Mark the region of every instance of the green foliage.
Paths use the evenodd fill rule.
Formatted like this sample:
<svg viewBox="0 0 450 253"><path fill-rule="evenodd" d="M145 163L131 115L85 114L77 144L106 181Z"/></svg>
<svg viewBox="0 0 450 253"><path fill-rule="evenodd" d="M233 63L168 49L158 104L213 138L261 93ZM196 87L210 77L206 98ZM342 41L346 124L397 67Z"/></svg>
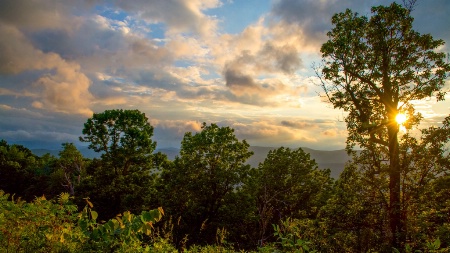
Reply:
<svg viewBox="0 0 450 253"><path fill-rule="evenodd" d="M0 190L0 252L176 252L174 247L157 237L151 237L154 230L153 225L160 220L164 214L162 208L142 212L139 216L129 212L125 212L112 219L102 223L97 222L98 213L92 209L93 205L88 199L87 205L78 215L76 206L70 204L70 195L66 193L61 193L56 201L48 201L44 197L36 198L31 204L23 201L8 201L9 195Z"/></svg>
<svg viewBox="0 0 450 253"><path fill-rule="evenodd" d="M153 135L153 129L144 113L142 113L138 110L125 110L120 109L116 110L107 110L102 113L96 113L84 123L83 136L80 137L80 141L89 142L89 147L97 152L102 152L103 161L108 163L110 167L114 169L114 173L124 175L129 174L132 166L146 166L151 160L151 156L157 144L150 139Z"/></svg>
<svg viewBox="0 0 450 253"><path fill-rule="evenodd" d="M160 204L176 219L180 219L174 232L175 242L180 244L188 234L190 243L198 243L203 236L203 242L214 242L214 235L218 227L224 227L221 221L237 219L226 212L229 205L236 202L234 197L239 190L250 168L245 162L253 153L248 151L249 145L246 141L239 141L234 134L234 130L228 127L220 127L215 124L208 126L204 122L201 132L194 134L189 132L185 134L181 144L180 156L176 158L173 164L168 164L162 171L159 183L160 187Z"/></svg>
<svg viewBox="0 0 450 253"><path fill-rule="evenodd" d="M390 6L373 7L370 19L348 10L334 15L332 19L333 29L327 33L329 40L321 46L323 60L322 77L322 87L329 101L336 108L349 112L345 119L349 135L347 139L347 147L349 151L356 145L366 149L380 159L389 162L389 218L391 246L400 247L406 242L406 222L402 209L404 200L401 192L403 179L400 157L398 139L399 125L394 121L399 112L406 112L409 116L409 122L405 125L409 128L420 121L421 116L415 113L412 101L434 96L439 101L444 99L445 92L442 88L450 70L450 64L445 61L445 53L435 51L445 43L441 40L434 40L430 34L422 35L412 29L413 19L410 15L411 11L393 2Z"/></svg>
<svg viewBox="0 0 450 253"><path fill-rule="evenodd" d="M441 247L441 242L439 238L435 239L437 240L427 242L425 245L425 249L423 250L415 250L409 245L411 244L406 244L405 247L404 252L407 253L418 253L427 252L431 253L446 252L450 252L450 247L446 248ZM392 252L396 253L400 253L399 249L393 248Z"/></svg>
<svg viewBox="0 0 450 253"><path fill-rule="evenodd" d="M423 250L426 242L440 238L443 246L446 247L450 246L450 228L449 224L450 214L450 182L447 174L450 168L450 155L448 151L448 144L450 140L450 116L443 121L442 127L431 127L422 130L422 134L420 138L414 138L409 135L405 135L402 139L400 144L402 167L404 178L403 194L404 198L404 212L407 217L407 222L408 236L412 238L411 247Z"/></svg>
<svg viewBox="0 0 450 253"><path fill-rule="evenodd" d="M210 245L202 246L194 245L185 251L183 252L190 253L233 253L237 252L235 250L231 248L227 248L222 246Z"/></svg>
<svg viewBox="0 0 450 253"><path fill-rule="evenodd" d="M86 160L78 150L73 143L63 143L62 146L63 149L59 152L59 158L54 163L54 169L51 175L50 175L52 183L52 188L59 188L59 186L64 187L64 190L69 192L70 195L74 195L76 186L80 185L82 176L84 176L85 172L85 165L87 162Z"/></svg>
<svg viewBox="0 0 450 253"><path fill-rule="evenodd" d="M260 164L253 177L252 194L256 197L257 209L257 214L259 218L259 240L263 242L270 238L274 231L270 229L270 224L279 224L281 220L288 218L315 218L321 206L325 204L331 190L332 182L328 170L319 170L315 161L311 159L309 154L305 153L301 148L294 150L282 147L269 152L264 162Z"/></svg>
<svg viewBox="0 0 450 253"><path fill-rule="evenodd" d="M0 190L0 252L78 252L80 248L76 242L68 241L65 240L67 234L80 235L80 230L74 226L76 206L70 204L69 197L67 193L60 194L57 202L48 201L43 197L36 198L31 204L20 200L16 201L8 201L9 195Z"/></svg>
<svg viewBox="0 0 450 253"><path fill-rule="evenodd" d="M8 145L6 141L2 140L0 142L0 188L6 192L13 194L18 197L31 201L37 196L45 195L52 198L57 196L65 189L61 185L60 176L57 180L55 176L57 158L48 154L39 157L35 155L26 147L19 145Z"/></svg>
<svg viewBox="0 0 450 253"><path fill-rule="evenodd" d="M31 203L7 200L10 196L0 190L0 252L178 252L169 238L161 237L153 226L161 220L164 213L162 208L142 212L138 216L127 211L109 220L102 222L98 222L98 213L92 209L94 205L87 199L85 200L87 204L80 213L76 213L76 207L70 203L71 196L67 193L62 193L55 201L48 201L43 197L37 198ZM312 231L324 229L321 227L317 227L314 220L306 219L288 219L274 226L274 235L277 239L277 243L267 244L259 248L257 252L317 252L317 243L314 242L318 234ZM227 245L225 238L228 233L223 229L218 229L216 233L216 245L192 245L183 252L222 252L236 252L232 245ZM439 239L427 241L422 251L407 245L405 247L405 252L448 252L448 248L443 245ZM330 251L343 248L335 248Z"/></svg>
<svg viewBox="0 0 450 253"><path fill-rule="evenodd" d="M386 199L388 193L386 178L377 178L378 175L372 173L372 178L370 178L370 173L364 174L364 170L358 168L360 163L348 164L335 184L332 195L325 206L322 207L318 218L321 225L322 231L321 240L314 240L314 242L320 250L327 251L333 251L333 249L341 249L344 251L369 252L376 251L383 251L390 247L386 244L389 240L388 233L389 229L388 216L388 203Z"/></svg>
<svg viewBox="0 0 450 253"><path fill-rule="evenodd" d="M78 196L83 197L90 197L93 203L98 206L102 219L109 219L126 210L137 213L149 208L154 198L154 184L155 176L152 172L153 167L152 154L157 144L151 138L153 134L153 129L145 115L137 110L123 110L107 110L102 113L96 113L84 123L83 135L80 140L86 142L90 142L89 147L102 154L102 159L93 161L86 169L86 176L80 184Z"/></svg>
<svg viewBox="0 0 450 253"><path fill-rule="evenodd" d="M154 181L156 176L151 173L150 165L140 169L136 169L125 175L120 174L118 175L113 172L107 164L100 160L94 160L86 169L86 175L81 182L77 192L77 200L80 206L84 201L79 198L89 197L99 211L101 219L109 219L126 210L128 210L134 213L139 213L143 210L154 208L154 206L151 207L155 194Z"/></svg>
<svg viewBox="0 0 450 253"><path fill-rule="evenodd" d="M0 142L0 189L10 193L14 193L19 196L26 197L31 200L33 195L28 192L30 192L29 187L35 184L35 172L39 165L37 165L39 158L33 154L30 150L20 145L8 145L6 141L2 140Z"/></svg>
<svg viewBox="0 0 450 253"><path fill-rule="evenodd" d="M180 156L172 162L162 153L150 154L154 149L149 126L144 115L134 111L114 110L92 118L93 129L106 129L91 135L93 143L102 134L107 145L101 159L86 160L73 144L65 143L58 159L49 155L37 157L24 147L0 141L0 187L17 194L12 196L0 190L0 252L179 252L231 252L257 249L263 252L450 252L450 159L448 149L450 138L450 116L445 119L442 126L423 129L420 136L404 134L398 143L399 164L401 179L401 207L406 243L396 248L391 245L391 172L389 148L375 141L369 141L363 145L364 149L354 153L353 161L349 163L337 181L331 180L328 170L319 170L314 160L301 149L280 148L270 151L265 161L252 170L245 162L252 154L246 141L239 141L231 128L203 124L201 132L195 134L187 132L182 142ZM138 135L139 127L128 133L117 133L130 127L127 117L145 119L143 130L148 134ZM103 126L96 120L113 115L121 119L106 120ZM28 203L22 200L31 196L41 196ZM163 209L156 206L163 206L168 214L162 225ZM149 137L145 142L131 139ZM79 203L81 213L72 202ZM141 149L139 143L149 145ZM71 193L59 193L66 190Z"/></svg>
<svg viewBox="0 0 450 253"><path fill-rule="evenodd" d="M102 224L97 222L98 213L91 209L93 205L89 200L86 200L88 205L86 206L78 216L78 225L86 238L84 251L98 251L113 250L116 252L149 252L151 249L151 243L146 242L154 230L153 226L156 222L160 221L164 213L162 208L160 208L148 211L142 211L140 215L135 215L127 211L122 213ZM74 240L79 239L75 237Z"/></svg>
<svg viewBox="0 0 450 253"><path fill-rule="evenodd" d="M300 253L309 252L313 253L318 251L311 249L310 245L311 241L310 243L307 238L304 237L303 232L299 223L302 221L296 220L292 220L288 218L284 221L281 222L281 225L273 225L274 229L274 234L277 239L282 251L285 252L291 252Z"/></svg>
<svg viewBox="0 0 450 253"><path fill-rule="evenodd" d="M335 14L332 19L333 28L328 34L329 39L321 48L324 64L322 71L324 79L332 84L323 83L323 87L330 101L336 108L340 108L350 112L347 118L348 128L350 133L349 142L364 143L360 136L364 135L372 138L380 138L372 133L381 131L388 124L393 123L397 112L411 110L409 118L412 118L413 109L410 105L410 101L436 95L438 100L442 100L445 93L442 89L445 80L450 69L450 64L444 62L446 54L435 52L435 49L444 44L443 40L434 40L429 34L421 35L412 29L413 20L408 10L395 3L388 6L373 7L370 19L348 10L342 13Z"/></svg>
<svg viewBox="0 0 450 253"><path fill-rule="evenodd" d="M367 150L361 151L346 168L336 183L332 196L320 211L317 222L324 224L322 240L318 241L312 240L319 250L329 251L337 248L346 251L366 252L371 251L391 251L389 232L389 167L386 163L386 157L375 149ZM427 244L439 238L442 248L448 248L450 244L449 236L450 182L446 174L449 169L449 154L446 146L450 140L449 121L447 117L441 127L431 127L422 131L422 138L414 138L406 133L400 141L400 161L402 172L402 211L405 222L407 242L409 248L415 251L428 252L429 248Z"/></svg>

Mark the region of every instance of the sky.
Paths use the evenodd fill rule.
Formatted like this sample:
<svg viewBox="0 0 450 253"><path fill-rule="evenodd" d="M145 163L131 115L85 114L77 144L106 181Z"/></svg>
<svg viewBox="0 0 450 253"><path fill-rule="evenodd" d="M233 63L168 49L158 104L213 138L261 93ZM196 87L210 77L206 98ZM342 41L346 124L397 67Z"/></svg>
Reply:
<svg viewBox="0 0 450 253"><path fill-rule="evenodd" d="M306 147L323 150L344 149L347 135L343 112L322 100L313 67L321 62L320 46L327 40L326 32L332 28L330 20L333 14L350 9L364 15L370 15L370 6L389 5L392 1L380 0L134 0L1 0L0 5L0 139L34 148L59 149L64 142L72 142L79 146L88 145L78 141L83 125L92 114L111 109L137 109L145 113L154 129L153 139L159 148L179 147L185 132L199 132L202 122L232 127L237 137L253 146L290 147ZM450 0L418 0L412 15L415 19L413 28L420 33L429 33L435 38L447 42L439 51L450 52ZM450 96L446 95L447 101L436 103L434 98L416 102L416 109L424 115L426 124L438 124L450 111ZM450 88L450 80L446 81L446 89Z"/></svg>

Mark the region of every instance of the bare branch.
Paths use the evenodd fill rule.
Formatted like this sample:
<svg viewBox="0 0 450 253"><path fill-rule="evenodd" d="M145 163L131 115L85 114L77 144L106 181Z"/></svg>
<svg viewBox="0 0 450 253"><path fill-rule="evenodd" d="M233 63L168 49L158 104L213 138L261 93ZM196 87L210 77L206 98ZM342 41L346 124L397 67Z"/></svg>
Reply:
<svg viewBox="0 0 450 253"><path fill-rule="evenodd" d="M402 0L404 7L410 11L411 13L414 10L417 4L417 0Z"/></svg>

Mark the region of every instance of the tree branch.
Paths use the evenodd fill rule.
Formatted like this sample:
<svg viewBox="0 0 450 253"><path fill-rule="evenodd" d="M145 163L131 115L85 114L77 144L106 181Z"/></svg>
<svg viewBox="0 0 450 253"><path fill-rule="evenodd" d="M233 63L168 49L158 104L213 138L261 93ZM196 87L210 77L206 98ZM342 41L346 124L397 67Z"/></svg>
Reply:
<svg viewBox="0 0 450 253"><path fill-rule="evenodd" d="M389 147L389 143L388 142L383 140L376 137L375 137L373 133L370 134L370 138L369 140L375 143L380 144L387 147L388 145Z"/></svg>
<svg viewBox="0 0 450 253"><path fill-rule="evenodd" d="M384 93L377 87L375 83L374 83L369 79L362 76L350 70L344 66L344 71L347 72L353 76L354 76L363 82L367 84L372 88L373 88L376 93L381 99L384 97Z"/></svg>

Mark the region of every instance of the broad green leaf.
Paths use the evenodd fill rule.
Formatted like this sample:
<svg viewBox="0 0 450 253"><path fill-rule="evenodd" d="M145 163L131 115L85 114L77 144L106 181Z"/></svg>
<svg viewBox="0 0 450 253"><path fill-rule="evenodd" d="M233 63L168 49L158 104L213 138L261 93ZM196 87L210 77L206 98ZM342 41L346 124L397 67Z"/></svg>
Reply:
<svg viewBox="0 0 450 253"><path fill-rule="evenodd" d="M98 215L99 214L95 211L92 210L90 211L92 219L95 220L97 219Z"/></svg>

